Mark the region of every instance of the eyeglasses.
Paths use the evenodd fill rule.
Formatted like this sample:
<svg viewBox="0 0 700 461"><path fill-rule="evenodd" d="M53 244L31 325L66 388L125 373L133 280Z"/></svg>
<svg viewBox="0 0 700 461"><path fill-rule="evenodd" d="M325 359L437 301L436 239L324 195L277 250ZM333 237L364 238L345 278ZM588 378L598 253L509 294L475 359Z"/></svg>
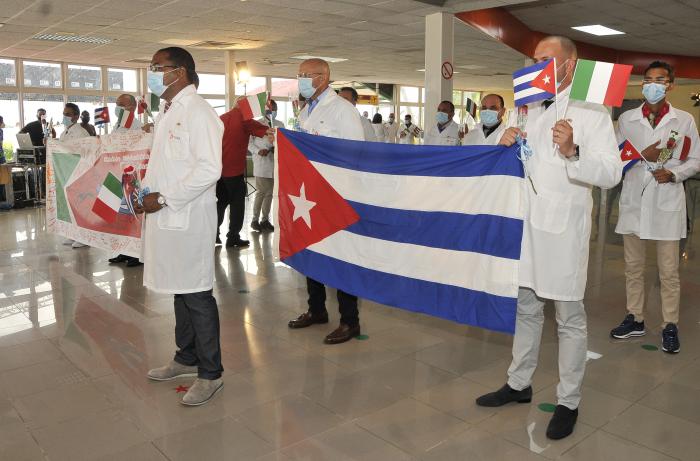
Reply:
<svg viewBox="0 0 700 461"><path fill-rule="evenodd" d="M314 76L324 75L321 73L299 73L298 75L297 73L297 78L314 78Z"/></svg>
<svg viewBox="0 0 700 461"><path fill-rule="evenodd" d="M164 68L171 68L175 69L179 67L178 66L170 65L159 65L151 64L147 69L153 72L162 72Z"/></svg>
<svg viewBox="0 0 700 461"><path fill-rule="evenodd" d="M644 78L642 82L643 84L656 83L661 84L665 84L670 82L670 80L664 77L659 77L654 79L650 78Z"/></svg>

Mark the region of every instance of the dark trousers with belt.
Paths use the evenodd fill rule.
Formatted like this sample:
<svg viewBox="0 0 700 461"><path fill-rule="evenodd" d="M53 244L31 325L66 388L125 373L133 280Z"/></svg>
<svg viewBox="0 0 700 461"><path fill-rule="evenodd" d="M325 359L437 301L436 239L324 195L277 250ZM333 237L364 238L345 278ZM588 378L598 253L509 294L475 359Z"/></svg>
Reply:
<svg viewBox="0 0 700 461"><path fill-rule="evenodd" d="M220 234L218 230L223 222L226 208L230 206L229 230L227 234L227 240L236 241L240 239L240 232L243 226L245 210L245 201L247 190L247 186L243 175L232 177L223 177L218 181L216 186L218 225L217 228L217 235Z"/></svg>
<svg viewBox="0 0 700 461"><path fill-rule="evenodd" d="M220 335L220 326L217 305L216 301L212 294L212 290L202 292L185 294L175 294L174 301L176 323L175 330L176 344L178 348L174 359L177 363L187 366L198 366L198 378L213 380L221 377L223 370L221 362Z"/></svg>
<svg viewBox="0 0 700 461"><path fill-rule="evenodd" d="M359 324L358 297L337 289L337 297L339 305L339 311L341 316L340 323L353 327ZM324 285L317 281L307 277L307 289L309 296L308 303L310 312L316 315L322 315L328 313L325 306L326 296L326 290Z"/></svg>

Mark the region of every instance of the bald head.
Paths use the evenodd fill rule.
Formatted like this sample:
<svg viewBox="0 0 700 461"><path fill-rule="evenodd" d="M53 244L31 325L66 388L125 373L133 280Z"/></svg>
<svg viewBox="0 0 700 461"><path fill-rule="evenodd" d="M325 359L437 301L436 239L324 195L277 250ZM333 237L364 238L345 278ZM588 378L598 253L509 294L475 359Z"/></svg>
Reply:
<svg viewBox="0 0 700 461"><path fill-rule="evenodd" d="M559 91L565 89L571 82L577 58L577 51L575 43L567 37L559 36L548 36L541 40L536 47L533 58L537 63L551 59L556 59L557 71L557 80L561 85Z"/></svg>
<svg viewBox="0 0 700 461"><path fill-rule="evenodd" d="M133 112L136 110L136 100L134 96L129 94L123 94L118 97L116 101L116 105L122 107L126 110Z"/></svg>
<svg viewBox="0 0 700 461"><path fill-rule="evenodd" d="M299 67L299 77L312 79L312 85L316 91L310 98L315 98L326 90L330 83L330 68L328 62L322 59L316 58L312 58L302 62Z"/></svg>

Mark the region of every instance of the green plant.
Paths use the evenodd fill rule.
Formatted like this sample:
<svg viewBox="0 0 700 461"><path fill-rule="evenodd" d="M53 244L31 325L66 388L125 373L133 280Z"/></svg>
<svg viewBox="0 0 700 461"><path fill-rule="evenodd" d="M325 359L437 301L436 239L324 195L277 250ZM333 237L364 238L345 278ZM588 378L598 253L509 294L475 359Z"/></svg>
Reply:
<svg viewBox="0 0 700 461"><path fill-rule="evenodd" d="M2 144L2 150L5 157L8 162L12 161L14 152L14 149L12 143L8 141L4 141Z"/></svg>

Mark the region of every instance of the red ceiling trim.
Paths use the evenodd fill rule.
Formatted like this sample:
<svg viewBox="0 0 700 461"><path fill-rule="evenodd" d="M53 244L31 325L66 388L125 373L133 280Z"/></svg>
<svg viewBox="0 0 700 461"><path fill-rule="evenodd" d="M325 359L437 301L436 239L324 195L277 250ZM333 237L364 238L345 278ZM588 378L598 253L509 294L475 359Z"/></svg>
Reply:
<svg viewBox="0 0 700 461"><path fill-rule="evenodd" d="M527 56L532 56L538 42L548 34L532 30L522 22L505 9L500 7L459 13L455 14L458 19L474 27ZM587 59L618 63L630 64L634 66L633 74L642 74L647 65L654 60L660 60L665 61L674 66L677 78L700 78L700 58L696 57L669 54L640 52L615 49L576 41L579 57Z"/></svg>

